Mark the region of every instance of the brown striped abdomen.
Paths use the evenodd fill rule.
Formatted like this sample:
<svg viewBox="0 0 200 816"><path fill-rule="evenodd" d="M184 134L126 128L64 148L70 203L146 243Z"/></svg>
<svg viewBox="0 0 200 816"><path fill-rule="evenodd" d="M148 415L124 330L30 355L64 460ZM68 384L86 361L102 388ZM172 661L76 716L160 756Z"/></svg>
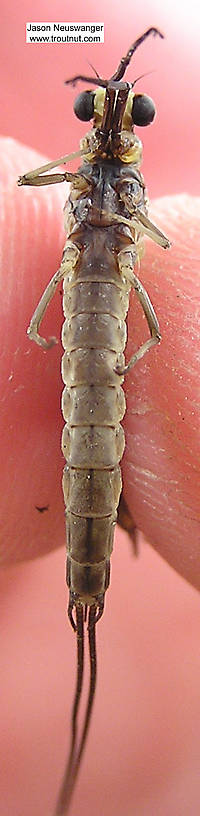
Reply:
<svg viewBox="0 0 200 816"><path fill-rule="evenodd" d="M126 328L125 319L128 307L130 284L120 277L116 256L113 252L113 233L102 229L93 229L87 241L87 228L80 228L79 233L79 247L81 235L84 246L74 270L64 277L64 313L66 318L63 326L62 341L65 351L62 363L62 374L65 385L62 401L63 415L66 423L63 432L62 449L67 462L63 477L64 498L66 507L67 545L68 555L67 578L71 593L84 604L92 604L103 596L109 582L109 562L113 544L113 538L122 484L119 464L124 450L124 432L120 424L125 412L125 399L121 384L124 380L114 370L117 363L123 366L124 358L123 353L126 342Z"/></svg>

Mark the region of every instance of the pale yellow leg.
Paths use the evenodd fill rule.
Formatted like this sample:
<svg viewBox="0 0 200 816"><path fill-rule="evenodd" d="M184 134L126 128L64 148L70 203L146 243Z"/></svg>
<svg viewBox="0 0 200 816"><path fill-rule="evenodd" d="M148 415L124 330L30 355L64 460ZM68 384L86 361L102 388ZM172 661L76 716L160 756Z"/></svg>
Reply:
<svg viewBox="0 0 200 816"><path fill-rule="evenodd" d="M74 243L66 242L64 250L62 262L60 267L51 279L46 288L37 306L29 325L27 332L30 339L35 341L39 345L46 350L53 346L58 340L54 337L50 337L48 341L38 333L39 327L48 305L53 297L55 293L58 284L76 265L80 252Z"/></svg>
<svg viewBox="0 0 200 816"><path fill-rule="evenodd" d="M123 367L116 366L116 372L121 376L125 375L135 364L139 360L154 346L160 342L161 337L158 320L149 297L139 278L134 273L134 267L136 259L136 254L134 245L121 251L118 255L118 262L121 275L127 279L131 283L142 306L149 328L151 336L132 356L127 365Z"/></svg>

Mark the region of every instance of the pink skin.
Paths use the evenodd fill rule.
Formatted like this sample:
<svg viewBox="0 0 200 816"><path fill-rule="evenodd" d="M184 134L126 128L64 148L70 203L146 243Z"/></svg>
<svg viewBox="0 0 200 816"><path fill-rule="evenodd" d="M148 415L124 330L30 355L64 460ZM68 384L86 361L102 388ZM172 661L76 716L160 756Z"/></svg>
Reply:
<svg viewBox="0 0 200 816"><path fill-rule="evenodd" d="M1 298L2 314L0 325L2 357L1 389L2 399L2 455L1 564L13 568L2 577L4 595L11 593L10 574L14 581L10 601L15 617L19 609L19 625L29 636L30 624L25 620L30 599L33 622L36 613L38 618L37 643L41 636L41 625L46 637L49 628L51 596L60 556L52 555L48 561L33 563L34 559L60 547L64 540L64 520L61 481L63 462L60 450L60 434L63 423L60 411L61 384L59 371L61 351L60 344L45 353L28 340L25 329L46 283L59 265L64 239L62 209L66 196L66 185L36 189L16 189L16 179L19 174L44 162L43 157L10 141L2 140L5 148L5 180L9 172L10 183L5 201L5 219L2 223L3 237L2 271L4 284ZM187 196L160 199L151 208L150 216L172 241L171 251L164 251L148 240L139 275L151 298L159 320L163 339L161 345L149 353L127 376L124 387L127 399L127 411L124 421L126 448L122 466L125 497L137 525L151 544L170 565L194 587L199 588L200 583L198 474L199 462L198 442L199 412L199 326L198 315L199 293L197 201ZM115 793L112 801L98 803L97 815L116 813L132 813L133 782L130 767L133 762L137 777L134 798L137 816L152 816L156 813L168 814L195 812L191 795L198 796L198 780L195 776L195 747L192 768L187 756L180 754L184 739L193 751L196 742L191 737L189 723L197 717L198 701L196 691L199 666L188 675L186 669L181 687L189 701L193 696L193 709L183 722L178 704L181 692L177 677L186 650L191 662L197 660L193 639L188 639L184 629L185 616L183 599L188 606L188 622L199 613L198 597L168 569L147 550L147 575L142 579L142 568L129 561L128 591L124 591L124 626L134 654L133 666L128 665L128 684L133 686L136 701L140 686L144 723L135 707L123 724L127 741L121 759L121 793L123 805L120 811L117 796L116 766L112 756L111 773ZM51 746L58 743L56 771L53 778L54 763L50 752L50 764L36 771L39 776L36 801L18 783L18 767L29 773L31 761L28 751L31 728L31 717L27 700L28 726L20 721L15 743L16 780L13 784L14 802L19 795L17 814L49 814L58 784L66 739L66 690L63 678L58 677L69 654L64 620L62 633L53 615L53 635L46 679L54 672L55 697L52 722L52 689L46 699L44 735L40 738L41 764L48 730ZM135 297L131 297L128 325L127 359L149 334ZM95 759L98 749L98 763L105 760L105 739L101 711L99 715L100 735L91 759L87 756L85 769L91 768L94 801L100 785ZM62 316L57 294L40 329L46 337L55 333L59 339ZM164 584L167 580L174 609L182 610L181 624L174 633L176 615L162 626ZM116 752L115 740L119 738L119 752L124 740L120 731L121 697L114 703L118 710L118 728L116 732L114 707L108 714L113 745L106 750ZM11 654L19 688L23 689L23 667L20 675L20 651L15 632ZM169 662L173 659L174 687L170 698L171 668L165 667L165 687L161 655L165 653L163 637L172 649ZM82 816L87 810L87 795L91 795L82 774L84 801L71 811ZM146 677L158 662L158 676L154 687L148 679L149 696L147 700ZM160 598L157 608L152 594L152 610L148 610L149 579ZM149 639L160 615L160 642L153 638L148 661ZM12 793L5 789L4 813L13 814ZM128 542L123 533L118 532L118 542L122 540L120 572ZM154 743L155 720L151 722L155 691L159 703L154 715L159 722ZM112 629L112 644L116 637L117 598L114 619L108 623ZM133 572L139 568L144 604ZM21 767L17 749L21 739L25 754ZM146 780L151 777L150 787L146 786L146 798L142 797L143 773ZM40 796L44 797L44 774L48 778L44 811ZM55 582L55 598L59 595L62 572ZM173 719L173 733L178 732L175 740L168 728L168 717ZM143 619L143 627L137 636L136 617ZM9 620L5 643L9 643L12 627ZM131 765L124 762L131 745ZM35 506L48 506L47 512L39 513ZM143 648L146 656L140 673L141 652ZM68 701L70 705L72 683L68 681ZM152 630L148 630L147 619L152 614ZM165 692L165 720L163 725L162 709ZM182 797L188 803L185 812L181 807ZM27 707L22 698L22 720ZM17 562L29 561L33 564L16 566ZM60 644L57 654L58 671L55 656L58 639ZM132 677L136 658L136 680ZM176 607L177 593L180 598L180 607ZM18 707L14 692L13 707ZM61 617L65 605L64 594ZM151 573L151 562L156 572Z"/></svg>

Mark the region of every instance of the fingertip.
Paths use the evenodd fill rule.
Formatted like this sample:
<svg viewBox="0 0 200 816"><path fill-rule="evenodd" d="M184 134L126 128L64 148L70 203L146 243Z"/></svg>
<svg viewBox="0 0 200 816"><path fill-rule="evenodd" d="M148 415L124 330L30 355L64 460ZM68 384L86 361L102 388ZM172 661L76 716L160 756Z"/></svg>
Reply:
<svg viewBox="0 0 200 816"><path fill-rule="evenodd" d="M146 242L146 252L141 264L140 277L152 301L161 328L162 342L158 348L152 350L129 374L124 386L127 393L127 412L125 417L126 445L123 467L126 499L137 525L160 553L178 571L199 589L199 499L196 475L199 465L198 435L199 421L199 368L198 364L200 333L198 314L198 305L200 296L199 265L199 244L200 238L198 209L198 199L185 195L157 199L151 206L151 219L167 233L172 241L172 248L165 253L151 242ZM137 304L132 298L129 316L129 336L127 352L127 359L144 340L145 324Z"/></svg>
<svg viewBox="0 0 200 816"><path fill-rule="evenodd" d="M54 359L49 362L37 347L29 342L26 332L32 314L44 288L60 263L64 238L63 218L62 209L69 185L63 185L62 192L57 185L45 188L17 187L17 179L20 174L45 162L45 157L11 139L1 138L1 178L2 182L1 241L2 305L0 327L1 367L1 453L2 457L1 480L1 517L2 527L1 550L1 563L6 565L47 552L60 545L64 537L63 509L58 471L62 472L62 462L59 445L60 440L59 427L60 382L59 377L59 352L52 352ZM55 297L52 311L46 322L47 336L52 335L60 320L60 299ZM51 506L44 519L35 509L36 505L47 506ZM54 433L55 417L58 429L58 436ZM46 467L50 457L52 467ZM61 520L57 524L57 513ZM41 382L43 386L41 399Z"/></svg>

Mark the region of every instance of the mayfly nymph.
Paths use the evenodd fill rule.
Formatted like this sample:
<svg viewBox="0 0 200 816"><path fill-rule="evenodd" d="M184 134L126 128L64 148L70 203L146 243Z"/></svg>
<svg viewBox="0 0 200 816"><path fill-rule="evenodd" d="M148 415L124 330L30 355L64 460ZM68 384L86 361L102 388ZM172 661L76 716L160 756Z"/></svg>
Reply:
<svg viewBox="0 0 200 816"><path fill-rule="evenodd" d="M87 736L96 684L96 657L95 634L96 623L103 614L105 592L109 585L110 573L110 559L122 488L120 463L125 447L124 431L121 425L126 406L122 385L126 374L161 338L158 321L147 292L135 272L136 265L142 255L144 234L165 249L170 246L168 239L148 218L148 202L143 178L139 169L142 158L142 144L134 132L134 125L145 126L153 121L155 114L154 102L147 95L133 93L134 82L123 82L122 78L134 52L150 34L164 36L155 28L150 28L134 42L110 79L93 78L80 75L67 80L66 84L80 81L97 86L95 90L87 90L80 93L74 104L75 116L84 121L93 120L93 127L81 140L79 151L51 162L19 177L19 185L42 185L71 181L71 192L65 207L65 226L67 237L60 267L47 286L32 318L28 330L29 338L46 350L56 342L54 337L47 340L40 336L39 327L47 307L59 283L63 280L63 309L65 318L62 333L63 348L62 373L64 388L62 399L62 410L65 423L62 441L62 449L66 462L63 475L63 489L66 514L67 558L67 584L69 588L69 617L77 638L77 679L72 715L71 743L67 765L54 816L64 816L68 811ZM127 336L126 323L131 288L142 305L151 336L133 355L126 365L124 356ZM90 663L90 684L84 720L79 740L77 736L78 713L83 683L84 653L84 626L87 621ZM76 173L65 172L53 174L48 171L78 156L83 158L83 164ZM121 510L120 521L127 529L126 514ZM37 507L40 512L49 509Z"/></svg>

